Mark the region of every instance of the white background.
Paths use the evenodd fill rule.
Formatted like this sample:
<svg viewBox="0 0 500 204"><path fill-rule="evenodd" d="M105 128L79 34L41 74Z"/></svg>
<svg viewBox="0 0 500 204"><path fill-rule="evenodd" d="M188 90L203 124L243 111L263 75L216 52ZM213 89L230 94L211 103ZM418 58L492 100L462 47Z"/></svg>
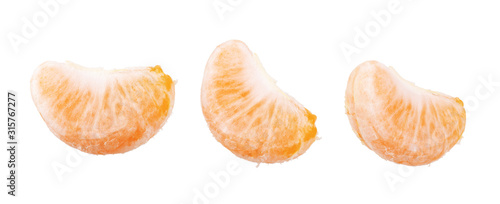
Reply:
<svg viewBox="0 0 500 204"><path fill-rule="evenodd" d="M31 1L1 1L0 6L0 34L1 106L6 107L6 92L11 89L18 93L19 163L18 197L11 198L3 184L0 191L0 203L141 203L193 203L197 191L203 193L205 187L216 185L208 173L224 172L228 163L237 165L239 172L231 176L228 185L211 194L206 203L482 203L498 203L500 188L500 129L500 87L487 88L480 80L490 78L500 82L500 14L498 1L463 1L399 0L399 13L391 14L391 22L369 38L369 42L348 60L339 48L342 42L353 44L357 27L363 30L376 20L369 12L386 10L391 1L235 1L217 0L233 8L220 16L212 5L216 0L192 1L126 1L70 0L59 8L38 31L15 51L8 36L13 34L22 36L23 18L33 23L32 17L43 11L38 4L49 0ZM173 113L161 131L146 144L126 154L101 156L88 155L80 156L50 132L31 100L29 85L32 72L38 65L47 60L62 61L69 60L87 67L120 68L134 66L161 65L166 73L178 80ZM316 125L321 138L300 158L281 164L256 164L237 158L213 138L205 122L200 105L200 88L206 60L217 45L229 39L240 39L258 54L268 73L276 80L279 87L294 97L318 117ZM478 103L467 105L467 123L462 141L441 159L429 165L413 168L408 168L382 159L363 145L351 130L344 108L344 94L349 74L361 62L373 59L394 67L402 77L422 87L459 97L466 102L475 98ZM53 164L70 165L71 172L63 174L60 181L53 168ZM7 173L7 152L2 150L0 168L3 182ZM5 107L0 124L6 126ZM6 143L6 127L1 127L4 131L1 142Z"/></svg>

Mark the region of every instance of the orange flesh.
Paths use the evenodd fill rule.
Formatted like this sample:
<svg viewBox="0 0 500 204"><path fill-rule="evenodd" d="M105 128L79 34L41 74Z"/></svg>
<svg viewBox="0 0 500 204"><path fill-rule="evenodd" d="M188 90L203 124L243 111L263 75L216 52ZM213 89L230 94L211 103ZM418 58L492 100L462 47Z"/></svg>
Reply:
<svg viewBox="0 0 500 204"><path fill-rule="evenodd" d="M133 149L145 143L162 127L170 113L173 106L174 94L174 85L171 78L163 73L160 66L138 69L128 69L111 71L87 69L76 65L51 62L46 62L36 70L31 81L32 97L42 117L52 132L61 140L71 146L85 152L95 154L107 154L122 153Z"/></svg>
<svg viewBox="0 0 500 204"><path fill-rule="evenodd" d="M283 162L297 157L306 151L309 146L314 142L317 133L315 125L316 116L311 113L300 104L277 88L264 71L259 62L242 41L229 41L220 45L211 56L207 65L203 82L201 98L203 112L209 127L216 139L236 155L250 161L268 163Z"/></svg>
<svg viewBox="0 0 500 204"><path fill-rule="evenodd" d="M346 110L353 130L364 144L383 158L397 163L414 166L428 164L440 158L454 146L460 139L465 127L465 111L461 100L443 94L422 89L417 87L401 78L394 70L374 61L368 61L358 66L351 74L346 92Z"/></svg>

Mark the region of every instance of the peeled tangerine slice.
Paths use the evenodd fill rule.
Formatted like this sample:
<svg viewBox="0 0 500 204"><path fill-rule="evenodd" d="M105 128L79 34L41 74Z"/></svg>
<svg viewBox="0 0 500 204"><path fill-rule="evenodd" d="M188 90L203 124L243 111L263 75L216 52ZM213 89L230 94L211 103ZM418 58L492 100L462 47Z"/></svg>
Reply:
<svg viewBox="0 0 500 204"><path fill-rule="evenodd" d="M346 104L347 114L352 128L359 138L367 147L375 152L382 158L401 164L414 166L428 164L440 158L454 146L460 139L465 127L466 116L462 101L458 98L451 97L444 94L420 88L400 77L393 68L387 67L377 61L367 61L360 65L351 73L346 92Z"/></svg>
<svg viewBox="0 0 500 204"><path fill-rule="evenodd" d="M114 70L90 69L71 63L45 62L36 69L31 80L31 91L33 100L42 117L51 131L60 139L67 144L84 152L95 154L107 154L122 153L132 150L145 143L159 131L166 121L172 110L174 101L174 84L169 76L164 74L160 66Z"/></svg>
<svg viewBox="0 0 500 204"><path fill-rule="evenodd" d="M265 71L256 55L254 55L242 41L231 40L219 45L211 55L206 66L201 92L201 102L204 115L210 129L217 140L236 155L247 160L259 163L270 163L283 162L297 157L305 152L315 140L317 131L315 125L316 116L310 112L295 100L279 89L275 83Z"/></svg>

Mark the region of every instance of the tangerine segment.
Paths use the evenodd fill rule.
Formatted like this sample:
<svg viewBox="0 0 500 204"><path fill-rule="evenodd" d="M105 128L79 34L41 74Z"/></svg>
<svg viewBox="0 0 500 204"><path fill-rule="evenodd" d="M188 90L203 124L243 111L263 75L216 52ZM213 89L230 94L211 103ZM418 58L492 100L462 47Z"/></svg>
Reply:
<svg viewBox="0 0 500 204"><path fill-rule="evenodd" d="M375 152L382 158L401 164L414 166L428 164L440 158L454 146L460 139L465 127L466 114L461 100L444 94L420 88L400 77L392 68L375 61L367 61L358 66L350 75L346 92L346 110L352 128L358 137L367 147Z"/></svg>
<svg viewBox="0 0 500 204"><path fill-rule="evenodd" d="M110 154L127 152L145 143L160 130L166 121L172 110L174 101L174 84L169 76L164 74L160 66L117 70L90 69L71 63L45 62L36 69L31 80L31 91L33 100L42 117L51 131L61 140L67 144L84 152L95 154Z"/></svg>
<svg viewBox="0 0 500 204"><path fill-rule="evenodd" d="M316 116L309 111L296 101L278 88L275 83L265 71L256 55L254 55L242 41L232 40L219 45L211 55L206 66L201 92L201 99L202 109L210 130L220 143L236 155L247 160L260 163L270 163L283 162L297 157L305 152L315 140L317 131L315 125Z"/></svg>

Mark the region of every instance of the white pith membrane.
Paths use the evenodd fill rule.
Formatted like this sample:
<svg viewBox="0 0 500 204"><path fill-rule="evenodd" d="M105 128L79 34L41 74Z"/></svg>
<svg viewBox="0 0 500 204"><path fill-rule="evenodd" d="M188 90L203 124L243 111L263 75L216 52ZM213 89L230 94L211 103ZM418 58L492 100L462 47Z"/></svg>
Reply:
<svg viewBox="0 0 500 204"><path fill-rule="evenodd" d="M373 143L382 141L399 143L399 150L404 149L406 155L394 155L395 149L386 148L383 152L375 152L385 158L398 161L405 160L405 156L417 155L416 163L420 159L423 161L435 156L442 155L451 149L456 142L449 142L458 136L449 130L458 130L460 136L463 130L458 121L449 121L450 117L457 116L465 114L462 105L457 102L455 98L441 93L428 90L418 87L399 76L395 70L380 63L375 63L376 65L369 63L365 63L360 65L355 77L352 90L347 90L353 92L353 108L348 111L355 119L358 124L359 135L370 149L375 150L381 146L374 148ZM386 80L394 84L384 90L379 90L371 85L376 84L375 77L369 77L369 75L376 74L377 67L383 69L389 76ZM394 120L395 114L390 115L387 108L399 102L402 101L402 104L398 105L399 109L394 113L401 113L397 121L404 121L404 129L388 122ZM394 89L397 93L393 95L400 98L391 98L389 102L383 98L378 98L381 92L390 92ZM360 108L371 115L362 118L356 114L356 110L360 110ZM403 111L408 104L412 104L410 112ZM404 134L402 133L413 127L413 134ZM432 155L423 155L422 151L432 152ZM389 118L385 119L380 117L381 112ZM380 132L392 132L393 134L383 134ZM416 121L416 124L410 124L411 121ZM444 114L431 114L443 112L444 109ZM433 132L430 127L435 127ZM388 124L388 127L380 124ZM365 105L362 107L357 107L361 105ZM381 126L373 125L377 124Z"/></svg>
<svg viewBox="0 0 500 204"><path fill-rule="evenodd" d="M216 121L206 121L214 125L216 130L212 130L214 136L230 150L238 156L256 162L273 163L265 161L273 160L272 152L264 152L264 149L268 151L278 148L284 148L273 145L273 141L282 140L288 140L290 146L300 144L301 148L292 157L281 160L284 161L295 158L304 152L311 145L303 143L304 133L298 131L293 135L281 136L283 135L276 135L277 128L286 131L286 129L293 126L302 127L308 124L308 119L305 115L305 108L294 99L285 93L276 85L276 81L268 75L257 56L251 52L245 44L236 42L228 45L227 42L217 47L212 54L207 64L203 81L201 98L202 104L209 104L209 106L203 107ZM243 54L233 57L240 57L244 63L231 67L219 67L214 64L219 54L224 51L225 46L236 46ZM233 94L229 94L224 96L233 101L231 105L227 106L222 102L227 98L217 99L214 85L215 83L233 80L243 82L240 87L229 87L227 88L239 90ZM258 158L252 158L244 157L238 153L239 149L242 145L246 148L255 150L261 153ZM228 77L221 77L220 73L222 69L226 69L223 73L230 73L234 67L243 67L241 72L235 71ZM253 117L248 121L244 120L250 111L256 107L258 109L253 112L261 114ZM275 121L277 114L282 118L291 113L292 116L281 121ZM236 124L246 124L245 130L238 129ZM223 135L229 135L236 138L222 138ZM298 122L292 124L288 119L294 119ZM239 95L246 92L249 94L245 96ZM237 114L230 115L235 109ZM281 124L281 127L275 127L276 124ZM217 100L221 100L221 104L218 104ZM216 109L209 109L214 106L215 105ZM216 104L210 104L209 101L216 103ZM241 144L242 140L245 144Z"/></svg>
<svg viewBox="0 0 500 204"><path fill-rule="evenodd" d="M148 103L147 99L161 101L166 97L172 98L169 109L169 115L173 106L173 92L164 94L157 98L152 95L153 90L148 89L138 82L145 77L153 84L158 78L149 72L149 67L139 67L116 70L105 70L101 68L88 68L72 63L45 62L36 69L31 80L32 97L40 113L53 133L71 146L86 152L98 149L93 140L107 140L104 144L110 148L121 146L120 138L108 136L123 132L133 132L139 129L143 130L143 136L133 144L127 147L120 147L121 152L129 151L146 142L155 134L157 125L146 124L146 121L141 114L144 110L144 103ZM59 90L46 96L41 94L40 83L48 84L48 82ZM77 137L81 141L74 143L68 143L64 136ZM70 111L71 115L68 119L61 112ZM161 123L161 127L166 122L167 116ZM77 131L65 127L77 127ZM64 81L69 81L68 86L63 85ZM109 95L108 100L104 100L104 95ZM121 135L126 138L133 135ZM55 111L56 106L62 109ZM60 123L48 121L59 121Z"/></svg>

